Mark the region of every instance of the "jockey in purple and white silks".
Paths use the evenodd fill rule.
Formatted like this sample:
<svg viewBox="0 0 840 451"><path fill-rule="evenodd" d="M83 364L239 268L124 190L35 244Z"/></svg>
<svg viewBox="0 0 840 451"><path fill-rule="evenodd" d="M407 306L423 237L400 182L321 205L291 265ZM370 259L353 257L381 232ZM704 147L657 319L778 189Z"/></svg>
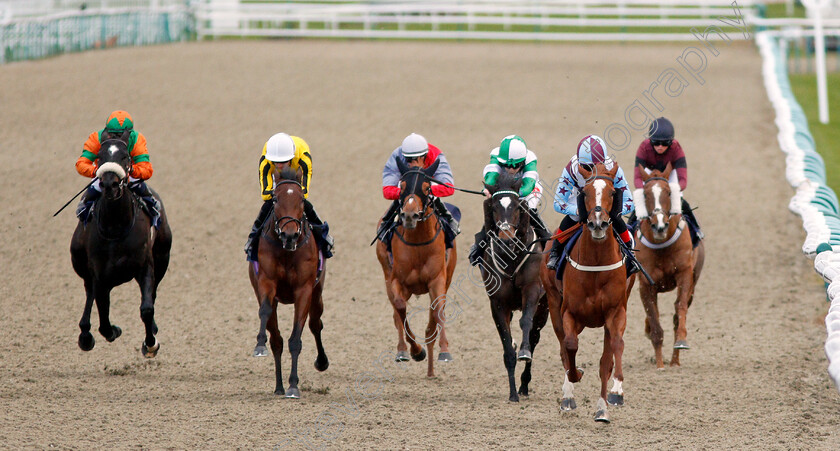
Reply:
<svg viewBox="0 0 840 451"><path fill-rule="evenodd" d="M582 193L586 180L579 172L581 165L592 171L597 163L603 163L609 171L613 166L618 164L607 155L607 146L603 139L595 135L588 135L581 140L574 155L564 169L561 179L555 194L554 209L558 212L566 215L559 226L558 233L567 230L585 218L581 217L580 212L585 208ZM619 167L615 175L613 182L616 191L616 195L613 201L613 207L609 214L614 229L627 249L632 249L635 244L626 224L620 216L630 214L634 209L633 200L623 170ZM552 247L548 265L551 270L556 268L562 247L555 240Z"/></svg>

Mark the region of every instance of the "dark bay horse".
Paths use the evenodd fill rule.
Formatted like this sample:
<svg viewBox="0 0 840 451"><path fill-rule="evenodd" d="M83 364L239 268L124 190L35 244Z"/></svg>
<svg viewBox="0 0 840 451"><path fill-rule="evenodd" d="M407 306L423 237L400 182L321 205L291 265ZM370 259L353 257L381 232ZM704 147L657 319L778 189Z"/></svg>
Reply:
<svg viewBox="0 0 840 451"><path fill-rule="evenodd" d="M546 254L540 273L547 294L550 314L554 330L561 345L561 354L566 372L560 410L571 410L576 408L573 392L573 383L580 381L583 371L576 367L575 358L578 347L578 336L584 328L604 328L604 344L600 364L601 391L596 408L595 421L610 422L606 404L623 405L623 382L622 357L624 346L623 335L626 325L627 285L624 261L608 215L611 210L615 192L613 182L618 165L609 170L600 162L591 172L581 166L580 172L587 180L583 190L586 211L580 213L582 221L585 217L586 227L569 254L568 263L565 267L561 286L554 273L545 266L548 258ZM613 385L607 397L607 382L613 373Z"/></svg>
<svg viewBox="0 0 840 451"><path fill-rule="evenodd" d="M90 331L90 317L92 306L95 299L100 320L99 331L110 343L122 334L118 326L111 324L109 316L110 292L113 288L134 279L139 284L141 292L140 315L144 323L146 335L142 345L142 354L149 359L156 356L160 346L155 337L157 326L154 320L154 305L158 286L168 267L172 236L162 202L160 212L160 222L157 228L152 227L151 217L141 209L142 200L130 190L128 184L132 161L124 139L107 139L102 141L98 159L99 168L97 172L102 194L95 204L92 216L89 221L79 221L71 241L71 259L75 272L83 279L86 293L86 303L80 323L79 347L86 352L94 348L95 340ZM151 193L160 201L159 194Z"/></svg>
<svg viewBox="0 0 840 451"><path fill-rule="evenodd" d="M397 361L408 361L408 356L404 335L409 337L411 356L415 361L421 361L427 356L420 344L426 344L429 356L426 377L435 377L433 357L435 339L440 341L439 361L449 361L453 358L449 352L445 331L445 311L446 294L450 284L456 263L456 247L446 250L442 225L434 213L431 198L431 183L428 179L436 172L438 161L426 169L410 168L401 160L397 159L399 170L402 175L400 183L400 224L396 228L391 239L393 261L383 241L377 241L376 253L384 274L386 291L394 311L394 322L398 332ZM418 338L411 330L406 312L408 301L412 295L426 294L430 295L431 303L425 339Z"/></svg>
<svg viewBox="0 0 840 451"><path fill-rule="evenodd" d="M318 354L314 366L319 371L324 371L330 366L321 341L323 304L322 293L326 272L325 259L321 258L312 230L304 215L304 196L300 181L300 173L287 168L280 172L273 171L275 204L271 215L262 228L258 250L258 261L249 265L249 275L259 306L260 328L254 353L255 357L267 356L266 329L270 332L270 345L274 359L276 384L274 393L289 398L300 398L297 369L298 359L302 346L301 337L305 322L309 317L309 327L315 339ZM284 392L281 370L281 356L283 349L283 339L278 329L277 304L294 304L293 327L289 342L292 363L288 390Z"/></svg>
<svg viewBox="0 0 840 451"><path fill-rule="evenodd" d="M548 319L548 304L539 274L543 245L538 239L529 219L530 209L520 203L519 191L523 178L502 172L495 186L484 185L492 196L484 201L485 228L488 232L489 244L485 246L478 266L482 273L482 280L500 280L499 284L484 284L490 301L493 318L502 343L504 364L507 370L510 392L509 401L519 402L519 395L528 396L528 385L531 379L532 354L540 338L540 332ZM512 314L516 310L521 310L520 326L522 331L521 345L517 355L512 342L510 326ZM521 378L521 385L517 394L514 369L517 360L526 362Z"/></svg>
<svg viewBox="0 0 840 451"><path fill-rule="evenodd" d="M640 219L637 234L638 247L637 258L648 271L654 283L650 283L642 277L639 285L640 295L646 314L645 331L654 346L657 369L664 369L662 350L664 333L659 321L658 294L678 289L673 320L675 335L670 366L680 366L679 353L681 349L688 349L686 319L687 311L693 300L694 290L702 270L705 256L704 245L702 240L694 247L685 221L682 217L678 191L672 198L672 188L668 182L672 169L669 163L664 172L654 171L649 175L643 169L641 173L644 184L645 211L636 211Z"/></svg>

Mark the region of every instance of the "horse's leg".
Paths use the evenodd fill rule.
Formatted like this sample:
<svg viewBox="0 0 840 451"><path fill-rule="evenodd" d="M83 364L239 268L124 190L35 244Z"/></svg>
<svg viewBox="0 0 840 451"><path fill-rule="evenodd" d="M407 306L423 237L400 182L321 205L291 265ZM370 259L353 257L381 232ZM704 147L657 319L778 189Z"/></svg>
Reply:
<svg viewBox="0 0 840 451"><path fill-rule="evenodd" d="M410 293L401 286L397 280L393 280L391 288L394 296L392 302L395 312L394 319L398 334L398 348L397 361L405 361L405 352L406 344L403 337L408 337L409 349L411 358L417 361L422 361L426 356L426 351L417 343L415 334L411 329L407 319L407 301L410 297Z"/></svg>
<svg viewBox="0 0 840 451"><path fill-rule="evenodd" d="M122 330L118 326L111 324L109 316L110 300L110 295L111 287L99 283L93 282L95 300L99 316L100 324L98 329L100 333L108 342L112 342L122 334Z"/></svg>
<svg viewBox="0 0 840 451"><path fill-rule="evenodd" d="M79 347L84 351L89 351L93 349L95 345L95 340L93 336L90 332L91 327L90 318L94 297L93 283L90 277L84 279L84 284L86 295L86 300L83 312L79 325L81 331L78 342Z"/></svg>
<svg viewBox="0 0 840 451"><path fill-rule="evenodd" d="M510 391L509 401L514 402L518 402L519 398L516 391L515 376L515 367L516 363L509 325L511 313L510 310L502 308L500 299L491 299L491 310L494 321L503 346L503 359L505 367L507 371Z"/></svg>
<svg viewBox="0 0 840 451"><path fill-rule="evenodd" d="M664 332L659 321L658 296L655 286L649 284L645 281L640 281L640 297L646 313L645 326L645 333L651 341L655 354L656 365L657 369L664 369L663 355L662 350L664 336Z"/></svg>
<svg viewBox="0 0 840 451"><path fill-rule="evenodd" d="M274 359L275 373L275 386L274 395L284 395L285 391L283 385L281 365L281 358L283 350L283 339L278 327L277 311L272 311L268 318L266 326L270 336L269 341ZM276 303L273 307L276 308Z"/></svg>
<svg viewBox="0 0 840 451"><path fill-rule="evenodd" d="M606 349L606 339L609 338L610 348L611 352L607 357L609 361L613 384L607 397L608 403L614 405L624 405L624 394L622 386L623 382L623 369L622 362L624 346L623 336L626 326L626 309L623 307L617 307L615 314L605 322L605 351ZM603 386L606 387L606 379ZM613 361L614 363L614 372L613 369Z"/></svg>
<svg viewBox="0 0 840 451"><path fill-rule="evenodd" d="M549 272L549 277L541 277L544 283L546 290L546 294L548 301L548 308L554 332L560 344L561 352L561 358L565 371L563 387L563 396L561 400L561 410L568 411L575 409L576 405L574 398L574 387L569 377L570 364L567 351L564 345L565 339L561 308L562 298L559 291L553 281L553 276Z"/></svg>
<svg viewBox="0 0 840 451"><path fill-rule="evenodd" d="M266 346L267 339L266 332L266 327L271 315L275 315L276 305L274 301L276 293L276 281L264 277L260 277L257 283L257 289L259 305L260 328L257 337L257 343L252 356L259 357L263 357L268 355L268 350Z"/></svg>
<svg viewBox="0 0 840 451"><path fill-rule="evenodd" d="M541 293L541 285L534 283L527 286L522 289L522 297L524 301L523 305L522 314L519 322L522 333L522 343L516 358L521 361L530 362L532 358L532 353L531 332L533 325L534 315Z"/></svg>
<svg viewBox="0 0 840 451"><path fill-rule="evenodd" d="M315 365L316 370L320 371L324 371L329 367L329 362L324 349L321 336L321 332L323 328L323 324L321 317L324 309L322 295L322 289L319 285L314 291L309 317L309 327L315 339L317 351L317 355Z"/></svg>
<svg viewBox="0 0 840 451"><path fill-rule="evenodd" d="M674 342L672 358L670 364L672 366L680 366L679 351L683 349L690 349L687 340L687 334L686 317L688 308L693 292L693 271L689 270L685 270L677 275L677 297L675 301L674 328Z"/></svg>
<svg viewBox="0 0 840 451"><path fill-rule="evenodd" d="M613 353L610 329L605 323L604 330L604 335L602 355L599 364L599 373L601 385L600 394L596 404L595 421L608 423L610 422L607 404L607 384L613 369Z"/></svg>
<svg viewBox="0 0 840 451"><path fill-rule="evenodd" d="M294 290L294 318L293 329L289 341L289 351L291 355L291 370L289 382L289 387L286 393L286 398L300 399L300 393L298 386L299 379L297 370L298 358L302 348L301 336L303 328L310 310L312 295L312 286L305 285Z"/></svg>
<svg viewBox="0 0 840 451"><path fill-rule="evenodd" d="M440 339L440 352L438 360L451 362L452 358L448 351L448 342L445 338L444 333L445 326L446 282L445 277L437 277L429 286L429 293L431 301L428 324L425 333L425 340L427 348L428 357L427 368L427 378L435 377L433 357L435 341Z"/></svg>
<svg viewBox="0 0 840 451"><path fill-rule="evenodd" d="M582 326L578 325L572 314L567 311L562 311L562 326L564 337L561 347L566 353L568 364L567 372L570 375L569 380L573 383L579 382L582 377L583 373L576 365L575 359L579 344L578 335L582 330Z"/></svg>
<svg viewBox="0 0 840 451"><path fill-rule="evenodd" d="M533 325L530 334L530 342L532 355L535 351L535 349L540 340L540 332L547 322L548 314L548 310L545 305L540 306L540 303L545 303L545 299L540 299L533 319ZM523 396L529 396L529 384L531 380L531 372L532 360L528 360L521 375L521 380L519 394Z"/></svg>
<svg viewBox="0 0 840 451"><path fill-rule="evenodd" d="M144 272L137 279L138 284L140 285L141 297L140 315L145 327L146 336L142 345L141 350L144 357L149 358L154 358L159 350L160 345L156 340L155 335L157 328L154 319L155 285L153 264L150 263Z"/></svg>

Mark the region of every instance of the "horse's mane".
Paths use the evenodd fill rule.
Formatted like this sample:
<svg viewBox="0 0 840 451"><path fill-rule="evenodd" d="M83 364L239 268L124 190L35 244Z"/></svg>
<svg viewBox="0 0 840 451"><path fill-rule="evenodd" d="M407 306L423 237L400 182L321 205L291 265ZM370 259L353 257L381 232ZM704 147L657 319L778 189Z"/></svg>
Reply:
<svg viewBox="0 0 840 451"><path fill-rule="evenodd" d="M290 180L300 182L299 178L298 171L289 167L284 167L281 171L277 172L278 176L277 180Z"/></svg>
<svg viewBox="0 0 840 451"><path fill-rule="evenodd" d="M522 174L511 174L503 170L499 175L496 181L496 191L503 190L509 190L518 191L517 182L521 185L522 179Z"/></svg>

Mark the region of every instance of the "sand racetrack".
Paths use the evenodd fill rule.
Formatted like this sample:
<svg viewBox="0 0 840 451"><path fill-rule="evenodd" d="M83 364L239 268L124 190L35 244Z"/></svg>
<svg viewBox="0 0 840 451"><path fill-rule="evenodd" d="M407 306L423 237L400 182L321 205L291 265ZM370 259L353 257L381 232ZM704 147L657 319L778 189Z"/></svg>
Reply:
<svg viewBox="0 0 840 451"><path fill-rule="evenodd" d="M702 86L675 62L685 46L287 41L241 41L108 50L0 66L0 263L0 381L0 448L209 448L454 449L474 448L840 449L840 396L828 378L823 350L825 298L819 278L798 249L804 236L798 219L785 209L792 192L783 177L784 158L777 148L772 110L764 92L758 53L751 44L733 44L709 59ZM425 363L374 365L379 355L396 347L395 328L371 241L377 219L387 206L380 189L380 171L390 151L412 130L423 134L448 155L458 186L476 189L490 149L509 132L523 136L540 157L540 175L549 181L558 177L580 138L623 120L624 112L668 68L678 69L689 83L681 95L659 99L687 152L690 171L687 197L693 204L707 234L707 263L688 317L690 351L683 352L681 368L654 369L652 347L643 333L644 313L636 290L630 298L624 356L626 407L611 409L612 424L597 424L591 419L597 394L602 331L585 330L577 359L588 372L576 389L578 409L570 414L558 411L563 375L557 339L547 327L535 352L532 397L517 404L509 403L501 347L482 287L463 283L462 313L446 326L455 361L438 367L437 379L425 379ZM112 292L111 320L125 330L121 339L109 344L95 332L99 318L92 319L97 348L85 354L76 345L85 291L70 265L69 243L76 220L71 209L52 219L50 215L86 183L72 168L86 137L117 108L129 110L148 141L155 172L150 184L162 194L174 233L171 266L159 290L156 312L161 350L156 360L144 360L138 352L143 336L137 285L125 285ZM273 362L251 357L259 322L241 248L260 204L256 165L263 141L282 130L307 139L315 161L311 200L331 225L338 246L325 287L324 343L332 365L324 374L314 371L314 341L305 330L301 358L302 399L295 401L273 396ZM463 211L456 276L467 274L466 253L482 220L477 197L458 193L452 199ZM667 344L672 340L673 293L660 299ZM615 153L628 173L641 133L633 134L631 149ZM280 310L281 329L287 338L291 328L291 308ZM544 215L552 227L562 219L549 208ZM367 380L367 399L355 390ZM284 353L284 375L288 377L289 355ZM411 305L428 306L426 297Z"/></svg>

